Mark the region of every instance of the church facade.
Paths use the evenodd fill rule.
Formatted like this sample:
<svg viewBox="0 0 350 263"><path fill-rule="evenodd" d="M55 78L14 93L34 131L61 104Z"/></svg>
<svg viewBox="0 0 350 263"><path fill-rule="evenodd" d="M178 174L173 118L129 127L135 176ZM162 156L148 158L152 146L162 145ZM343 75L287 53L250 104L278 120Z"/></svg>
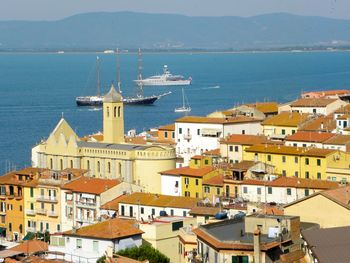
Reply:
<svg viewBox="0 0 350 263"><path fill-rule="evenodd" d="M122 98L112 85L110 91L104 96L103 111L103 140L101 141L79 138L64 118L61 119L49 136L47 140L41 142L32 149L32 164L34 167L45 168L56 170L62 170L68 168L76 168L88 170L88 175L93 177L104 178L117 179L141 186L146 192L161 193L161 181L159 172L162 171L175 168L176 153L174 148L170 146L151 144L145 144L139 145L135 144L125 143L124 136L124 114Z"/></svg>

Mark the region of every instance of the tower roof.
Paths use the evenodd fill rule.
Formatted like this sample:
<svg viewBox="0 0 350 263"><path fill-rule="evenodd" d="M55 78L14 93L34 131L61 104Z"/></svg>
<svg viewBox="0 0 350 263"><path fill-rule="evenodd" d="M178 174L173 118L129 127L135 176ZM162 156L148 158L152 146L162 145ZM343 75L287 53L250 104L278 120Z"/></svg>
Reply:
<svg viewBox="0 0 350 263"><path fill-rule="evenodd" d="M113 84L112 84L110 89L108 93L104 96L104 102L122 102L122 97L120 93L116 91L116 90Z"/></svg>

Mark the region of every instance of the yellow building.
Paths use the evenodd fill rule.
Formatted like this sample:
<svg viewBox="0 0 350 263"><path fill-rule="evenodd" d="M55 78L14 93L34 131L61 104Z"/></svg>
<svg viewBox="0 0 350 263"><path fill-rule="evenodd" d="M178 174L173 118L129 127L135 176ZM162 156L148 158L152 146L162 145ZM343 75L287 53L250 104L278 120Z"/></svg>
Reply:
<svg viewBox="0 0 350 263"><path fill-rule="evenodd" d="M213 177L207 179L203 181L203 198L207 198L211 201L224 196L224 175L222 174L220 174Z"/></svg>
<svg viewBox="0 0 350 263"><path fill-rule="evenodd" d="M43 168L47 168L55 170L62 170L68 168L72 168L85 169L89 171L88 175L103 178L115 179L117 178L130 183L138 184L146 191L160 193L161 185L159 172L163 170L171 169L175 167L175 151L173 147L161 145L147 144L140 145L136 144L125 143L124 138L124 121L122 97L112 85L110 91L104 96L103 113L103 139L100 141L86 137L82 139L76 134L66 121L62 118L52 132L47 140L43 141L32 149L32 158L33 166Z"/></svg>
<svg viewBox="0 0 350 263"><path fill-rule="evenodd" d="M263 128L263 134L272 138L282 139L289 135L293 134L299 129L302 124L306 122L311 115L310 114L294 112L282 112L282 113L264 120L261 124Z"/></svg>
<svg viewBox="0 0 350 263"><path fill-rule="evenodd" d="M189 166L168 170L160 172L161 176L162 190L162 194L177 196L183 196L199 198L203 198L203 182L208 179L219 175L220 170L216 169L212 166L212 158L205 156L193 156L190 161Z"/></svg>
<svg viewBox="0 0 350 263"><path fill-rule="evenodd" d="M335 189L318 192L305 198L299 200L289 204L284 207L284 215L290 215L299 216L301 222L308 222L315 223L319 224L321 228L348 226L350 225L350 194L349 196L350 187L342 187Z"/></svg>
<svg viewBox="0 0 350 263"><path fill-rule="evenodd" d="M327 167L342 167L348 165L350 158L349 153L338 151L336 150L313 148L295 147L278 145L255 145L245 150L244 157L245 160L259 161L275 167L274 172L279 175L286 176L293 176L310 179L319 179L324 180L329 179L340 181L341 177L330 178L327 174Z"/></svg>

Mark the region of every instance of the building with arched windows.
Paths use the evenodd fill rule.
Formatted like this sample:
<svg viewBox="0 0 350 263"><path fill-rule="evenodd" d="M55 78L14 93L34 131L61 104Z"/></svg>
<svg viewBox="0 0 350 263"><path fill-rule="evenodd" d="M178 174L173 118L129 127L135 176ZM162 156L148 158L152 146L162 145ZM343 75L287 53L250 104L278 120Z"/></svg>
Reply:
<svg viewBox="0 0 350 263"><path fill-rule="evenodd" d="M161 193L161 182L159 172L162 171L175 168L175 151L173 147L153 144L137 144L125 143L124 136L124 114L122 98L112 85L111 90L104 96L103 111L103 135L101 140L93 140L79 137L64 118L61 119L49 136L47 140L41 142L32 149L32 164L34 167L45 168L56 170L60 170L68 168L76 168L89 170L88 175L94 177L116 179L140 185L146 192Z"/></svg>

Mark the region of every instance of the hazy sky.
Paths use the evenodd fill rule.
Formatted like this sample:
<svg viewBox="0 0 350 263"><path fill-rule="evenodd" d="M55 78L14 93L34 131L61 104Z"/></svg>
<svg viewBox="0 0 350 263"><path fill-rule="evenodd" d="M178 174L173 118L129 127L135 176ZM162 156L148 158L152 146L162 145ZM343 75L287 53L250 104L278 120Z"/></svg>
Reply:
<svg viewBox="0 0 350 263"><path fill-rule="evenodd" d="M225 15L248 16L267 13L280 12L287 12L296 14L322 16L338 18L350 19L350 0L0 0L0 20L24 19L29 20L55 20L79 13L99 11L106 11L110 12L121 11L131 11L153 13L173 13L194 16L220 16Z"/></svg>

